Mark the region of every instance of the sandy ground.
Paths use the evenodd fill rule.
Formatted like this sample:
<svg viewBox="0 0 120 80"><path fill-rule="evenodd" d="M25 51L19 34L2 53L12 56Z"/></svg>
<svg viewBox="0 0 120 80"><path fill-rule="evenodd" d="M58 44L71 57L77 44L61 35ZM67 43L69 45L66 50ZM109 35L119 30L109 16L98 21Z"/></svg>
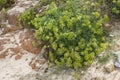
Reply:
<svg viewBox="0 0 120 80"><path fill-rule="evenodd" d="M10 58L10 56L8 56L4 59L0 59L0 80L20 80L18 79L22 76L24 76L30 73L32 74L37 73L33 70L32 69L29 65L29 63L31 60L35 55L29 53L24 55L23 56L21 59L17 60L15 60L15 56L14 56Z"/></svg>

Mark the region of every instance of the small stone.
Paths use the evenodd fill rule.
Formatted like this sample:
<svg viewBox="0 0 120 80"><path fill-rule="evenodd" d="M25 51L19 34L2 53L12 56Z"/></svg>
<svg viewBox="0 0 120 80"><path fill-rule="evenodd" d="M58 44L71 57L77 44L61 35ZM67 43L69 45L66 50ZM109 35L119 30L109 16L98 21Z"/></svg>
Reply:
<svg viewBox="0 0 120 80"><path fill-rule="evenodd" d="M117 51L113 53L119 57L120 57L120 51Z"/></svg>
<svg viewBox="0 0 120 80"><path fill-rule="evenodd" d="M108 36L113 37L116 35L111 34Z"/></svg>
<svg viewBox="0 0 120 80"><path fill-rule="evenodd" d="M109 23L105 23L104 26L106 28L110 29L112 27Z"/></svg>
<svg viewBox="0 0 120 80"><path fill-rule="evenodd" d="M10 25L7 25L7 27L4 27L4 33L6 33L19 30L23 28L20 27L11 25L12 26L8 27Z"/></svg>
<svg viewBox="0 0 120 80"><path fill-rule="evenodd" d="M115 66L114 68L114 63L112 61L110 62L107 64L106 64L104 68L105 68L106 72L111 73L113 70L114 72Z"/></svg>
<svg viewBox="0 0 120 80"><path fill-rule="evenodd" d="M81 74L84 74L84 71L81 71Z"/></svg>
<svg viewBox="0 0 120 80"><path fill-rule="evenodd" d="M99 77L94 77L90 79L93 80L104 80Z"/></svg>
<svg viewBox="0 0 120 80"><path fill-rule="evenodd" d="M4 52L1 54L0 55L0 59L4 58L9 55L7 54L9 53Z"/></svg>
<svg viewBox="0 0 120 80"><path fill-rule="evenodd" d="M17 60L21 59L22 55L17 55L16 57L15 55L15 60Z"/></svg>
<svg viewBox="0 0 120 80"><path fill-rule="evenodd" d="M29 64L29 67L30 65L32 69L39 69L41 66L39 64L33 63L34 64Z"/></svg>
<svg viewBox="0 0 120 80"><path fill-rule="evenodd" d="M33 70L34 69L36 68L35 65L35 64L29 64Z"/></svg>
<svg viewBox="0 0 120 80"><path fill-rule="evenodd" d="M119 62L115 62L115 67L120 67L120 63Z"/></svg>
<svg viewBox="0 0 120 80"><path fill-rule="evenodd" d="M46 61L47 60L39 60L39 64L44 64Z"/></svg>

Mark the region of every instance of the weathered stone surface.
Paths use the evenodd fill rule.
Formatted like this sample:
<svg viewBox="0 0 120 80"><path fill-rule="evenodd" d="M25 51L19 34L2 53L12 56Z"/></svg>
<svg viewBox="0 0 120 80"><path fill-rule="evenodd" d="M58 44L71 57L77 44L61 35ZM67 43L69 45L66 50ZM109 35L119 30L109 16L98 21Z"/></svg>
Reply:
<svg viewBox="0 0 120 80"><path fill-rule="evenodd" d="M15 60L21 59L22 55L23 54L19 54L15 56Z"/></svg>
<svg viewBox="0 0 120 80"><path fill-rule="evenodd" d="M8 14L8 18L9 24L14 25L18 25L18 17L19 13L16 13L12 14Z"/></svg>
<svg viewBox="0 0 120 80"><path fill-rule="evenodd" d="M4 58L0 59L0 72L1 70L0 75L0 80L19 80L19 78L26 75L30 73L31 74L35 74L35 71L31 69L32 68L28 65L31 60L31 57L32 59L35 55L30 53L28 54L23 55L20 59L16 60L15 59L15 54L13 57L7 56ZM9 52L6 53L10 54L10 50ZM25 60L28 59L27 61Z"/></svg>
<svg viewBox="0 0 120 80"><path fill-rule="evenodd" d="M4 50L3 49L3 46L0 46L0 51Z"/></svg>
<svg viewBox="0 0 120 80"><path fill-rule="evenodd" d="M16 32L16 29L11 29L7 31L10 32L0 36L0 60L1 58L3 59L9 56L11 58L15 57L13 58L16 60L21 60L23 56L29 53L31 53L37 56L32 58L29 64L29 66L33 69L39 69L43 63L44 64L46 61L46 60L42 58L42 59L39 58L38 60L38 57L39 55L44 53L43 50L41 52L41 47L42 49L41 45L37 47L36 48L33 44L33 42L36 42L36 40L34 36L35 32L34 30L30 30L26 29L18 30ZM27 58L26 61L28 60Z"/></svg>
<svg viewBox="0 0 120 80"><path fill-rule="evenodd" d="M33 42L37 41L36 40L34 36L34 32L35 34L34 30L30 30L24 29L26 30L22 30L18 32L9 33L1 36L0 39L0 44L1 48L0 46L0 52L2 52L2 50L6 48L6 51L8 49L16 54L18 53L22 53L23 50L25 50L32 53L37 54L39 54L41 50L41 46L35 47L33 44ZM2 47L3 46L5 47Z"/></svg>
<svg viewBox="0 0 120 80"><path fill-rule="evenodd" d="M7 54L9 53L5 52L1 54L0 55L0 59L2 58L6 58L5 57L9 55Z"/></svg>
<svg viewBox="0 0 120 80"><path fill-rule="evenodd" d="M4 27L4 33L6 33L19 30L23 28L17 26L11 25L7 25L9 26Z"/></svg>
<svg viewBox="0 0 120 80"><path fill-rule="evenodd" d="M36 58L35 56L29 64L32 68L33 69L38 69L42 66L41 65L45 63L47 61L44 59L37 58L39 57L37 55Z"/></svg>
<svg viewBox="0 0 120 80"><path fill-rule="evenodd" d="M36 5L38 2L38 0L30 1L23 0L25 1L21 0L20 1L18 0L15 5L16 6L11 9L7 11L8 20L9 24L17 26L18 24L18 16L20 16L20 14L24 12L29 8L32 6Z"/></svg>
<svg viewBox="0 0 120 80"><path fill-rule="evenodd" d="M111 62L108 62L104 67L106 71L106 72L110 73L115 70L114 64L112 60Z"/></svg>
<svg viewBox="0 0 120 80"><path fill-rule="evenodd" d="M116 51L115 54L117 58L115 62L115 66L118 67L120 67L120 51Z"/></svg>
<svg viewBox="0 0 120 80"><path fill-rule="evenodd" d="M5 44L9 41L11 40L9 39L4 39L4 36L0 36L3 38L0 38L0 45L3 46L1 45Z"/></svg>
<svg viewBox="0 0 120 80"><path fill-rule="evenodd" d="M17 46L13 48L9 48L10 50L16 54L21 53L22 53L22 48L21 47L17 45Z"/></svg>
<svg viewBox="0 0 120 80"><path fill-rule="evenodd" d="M20 35L20 39L21 47L26 50L32 53L39 54L41 50L41 46L38 47L38 48L33 45L33 42L35 42L34 32L35 33L34 31L26 31L25 33L21 33Z"/></svg>

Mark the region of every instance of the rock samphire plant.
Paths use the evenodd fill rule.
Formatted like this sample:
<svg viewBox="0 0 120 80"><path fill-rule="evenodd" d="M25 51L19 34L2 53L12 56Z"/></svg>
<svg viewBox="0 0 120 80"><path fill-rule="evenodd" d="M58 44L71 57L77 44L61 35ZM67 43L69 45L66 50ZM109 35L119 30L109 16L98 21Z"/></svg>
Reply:
<svg viewBox="0 0 120 80"><path fill-rule="evenodd" d="M20 15L18 19L19 19L18 25L24 27L22 26L26 26L32 28L33 26L31 22L35 17L36 13L37 15L37 10L33 7L29 9Z"/></svg>
<svg viewBox="0 0 120 80"><path fill-rule="evenodd" d="M92 63L96 56L104 50L107 46L106 39L105 40L104 30L102 26L103 22L105 22L104 17L101 13L99 6L99 3L95 2L91 2L90 0L63 0L61 1L57 0L53 0L55 1L51 1L48 5L44 6L47 8L44 11L39 14L32 20L29 21L32 23L29 23L33 25L36 30L36 37L44 46L48 53L48 57L49 61L56 64L57 66L62 67L74 68L75 69L80 68L84 66L88 66Z"/></svg>

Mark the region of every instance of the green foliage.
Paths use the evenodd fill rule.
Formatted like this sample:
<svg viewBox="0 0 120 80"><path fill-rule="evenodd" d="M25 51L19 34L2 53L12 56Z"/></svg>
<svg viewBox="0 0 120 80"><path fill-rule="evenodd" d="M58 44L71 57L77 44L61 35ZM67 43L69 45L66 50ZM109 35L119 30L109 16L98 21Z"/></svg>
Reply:
<svg viewBox="0 0 120 80"><path fill-rule="evenodd" d="M104 34L102 24L104 22L104 18L101 16L99 8L95 8L99 6L98 3L94 3L89 1L90 0L85 1L81 0L66 0L63 4L63 2L58 5L57 3L53 2L49 5L46 11L38 16L33 20L32 21L32 25L34 25L36 29L36 38L40 40L48 51L49 57L50 62L52 62L56 64L60 67L64 66L67 67L76 69L81 67L90 65L93 61L96 56L105 49L107 45Z"/></svg>
<svg viewBox="0 0 120 80"><path fill-rule="evenodd" d="M98 61L102 64L106 63L110 58L112 56L111 52L106 52L106 53L98 58Z"/></svg>
<svg viewBox="0 0 120 80"><path fill-rule="evenodd" d="M16 0L0 0L0 10L3 8L7 8L11 6L11 5L15 3Z"/></svg>
<svg viewBox="0 0 120 80"><path fill-rule="evenodd" d="M3 5L7 3L7 0L0 0L0 5Z"/></svg>
<svg viewBox="0 0 120 80"><path fill-rule="evenodd" d="M120 16L120 0L113 0L112 3L116 6L112 8L113 13L119 14Z"/></svg>
<svg viewBox="0 0 120 80"><path fill-rule="evenodd" d="M23 26L32 27L34 25L31 24L31 20L33 20L35 18L37 11L36 9L32 7L33 8L28 9L26 12L22 13L19 17L19 24L18 22L19 26Z"/></svg>
<svg viewBox="0 0 120 80"><path fill-rule="evenodd" d="M54 0L40 0L42 6L43 5L47 5L53 1Z"/></svg>
<svg viewBox="0 0 120 80"><path fill-rule="evenodd" d="M71 74L75 79L74 80L79 80L81 76L80 76L80 73L81 71L79 70L74 72L71 72ZM78 71L79 71L79 72Z"/></svg>
<svg viewBox="0 0 120 80"><path fill-rule="evenodd" d="M108 1L110 5L110 8L112 5L112 9L111 10L113 14L114 12L114 14L119 16L120 14L120 0L108 0Z"/></svg>

